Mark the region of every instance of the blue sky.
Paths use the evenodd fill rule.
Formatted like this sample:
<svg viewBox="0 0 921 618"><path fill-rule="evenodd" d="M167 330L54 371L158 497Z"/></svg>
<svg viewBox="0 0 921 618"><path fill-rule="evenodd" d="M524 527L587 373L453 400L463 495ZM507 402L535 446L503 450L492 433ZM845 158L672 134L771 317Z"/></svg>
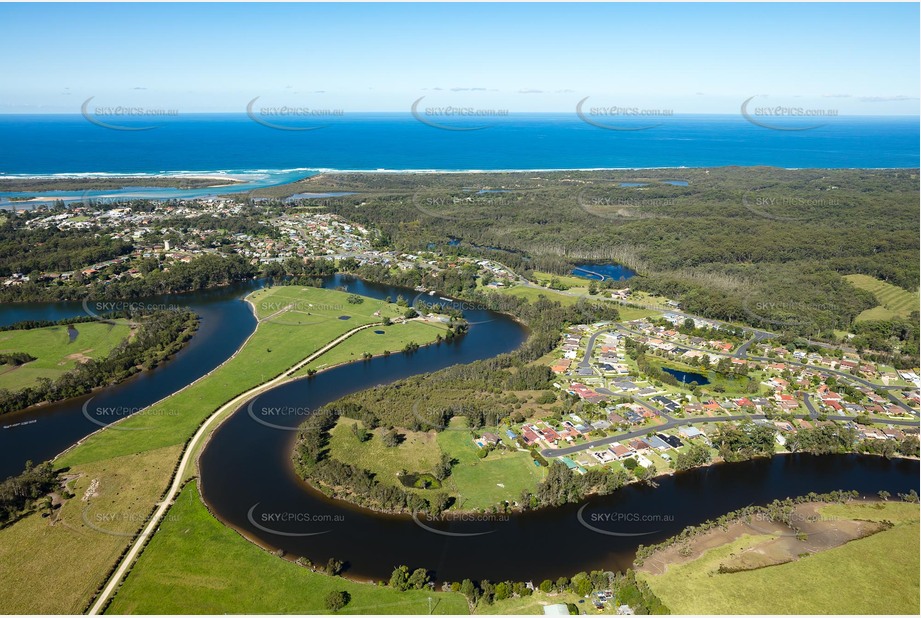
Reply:
<svg viewBox="0 0 921 618"><path fill-rule="evenodd" d="M814 4L336 4L123 4L0 4L5 56L0 69L0 113L78 113L82 102L94 96L94 105L131 105L191 112L240 112L257 95L262 104L359 111L407 111L414 100L424 96L426 105L449 105L515 111L569 111L585 96L592 104L671 110L675 113L737 113L742 101L758 94L758 102L839 110L840 114L917 114L919 109L919 4Z"/></svg>

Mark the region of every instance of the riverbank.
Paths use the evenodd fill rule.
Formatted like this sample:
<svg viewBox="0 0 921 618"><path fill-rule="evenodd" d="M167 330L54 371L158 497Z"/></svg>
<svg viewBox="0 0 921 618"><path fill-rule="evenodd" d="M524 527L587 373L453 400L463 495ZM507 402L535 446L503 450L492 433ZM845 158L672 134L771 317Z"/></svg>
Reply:
<svg viewBox="0 0 921 618"><path fill-rule="evenodd" d="M203 379L147 408L145 414L131 416L104 431L97 432L56 459L56 467L67 467L76 478L68 485L73 494L83 497L92 483L95 488L88 500L69 499L60 507L56 525L51 526L39 516L28 517L0 532L0 556L8 567L0 578L3 607L25 613L81 613L100 585L99 580L129 547L128 543L149 520L154 507L163 497L188 437L195 433L209 413L225 404L230 388L241 393L265 381L251 369L257 366L269 376L281 374L304 357L304 349L319 350L339 333L380 321L373 313L384 308L386 303L367 298L360 306L347 303L347 293L331 290L286 287L285 292L301 291L300 300L348 307L353 319L348 322L338 320L339 310L330 311L322 329L265 321L233 356ZM61 592L52 598L36 598L27 582L41 581ZM259 308L257 315L264 318L272 312ZM104 522L94 528L86 523Z"/></svg>
<svg viewBox="0 0 921 618"><path fill-rule="evenodd" d="M837 503L798 504L787 514L789 524L755 516L734 522L658 551L646 558L637 573L674 613L693 614L748 613L779 614L841 613L846 614L918 614L918 560L919 516L917 504L869 499ZM878 581L886 581L888 593L885 597L878 594ZM821 582L847 582L847 586L816 586Z"/></svg>
<svg viewBox="0 0 921 618"><path fill-rule="evenodd" d="M128 320L99 319L98 323L80 322L80 329L91 335L88 344L99 346L100 350L82 347L79 330L66 320L68 341L64 342L57 326L34 329L3 331L0 335L0 344L22 345L41 355L34 360L38 374L33 377L32 382L19 383L20 389L4 390L0 400L0 414L14 414L27 415L41 408L98 392L126 381L169 360L183 349L199 328L199 317L192 312L186 311L159 311ZM95 419L84 409L84 415L92 422L100 426L112 418ZM119 416L129 413L123 410L106 410L109 416ZM113 330L118 340L105 342L105 337L112 335ZM66 354L76 342L78 351Z"/></svg>

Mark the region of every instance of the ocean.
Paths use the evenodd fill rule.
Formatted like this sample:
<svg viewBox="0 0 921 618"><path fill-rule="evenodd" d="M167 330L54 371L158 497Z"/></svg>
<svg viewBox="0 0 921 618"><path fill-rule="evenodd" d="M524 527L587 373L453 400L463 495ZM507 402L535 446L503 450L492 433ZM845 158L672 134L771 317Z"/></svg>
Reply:
<svg viewBox="0 0 921 618"><path fill-rule="evenodd" d="M301 127L276 121L272 125L315 130L283 130L260 123L244 114L197 114L113 123L118 128L152 127L145 130L119 130L95 124L81 115L0 115L0 175L107 174L159 174L173 172L217 172L255 175L284 170L525 170L668 167L773 166L788 168L913 168L919 166L919 122L917 117L840 117L824 119L823 126L791 123L782 128L808 127L800 131L775 130L750 123L740 115L690 115L670 117L650 128L625 121L620 128L641 130L609 130L585 123L575 114L517 114L478 125L470 121L440 122L441 128L423 123L408 113L376 114L350 114Z"/></svg>

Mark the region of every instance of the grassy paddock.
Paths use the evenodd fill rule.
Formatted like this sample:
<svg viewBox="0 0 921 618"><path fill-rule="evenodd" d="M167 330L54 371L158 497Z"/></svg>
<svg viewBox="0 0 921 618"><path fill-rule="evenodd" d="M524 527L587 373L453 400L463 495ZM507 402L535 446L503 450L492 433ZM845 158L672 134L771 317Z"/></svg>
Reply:
<svg viewBox="0 0 921 618"><path fill-rule="evenodd" d="M867 275L853 274L844 276L844 279L857 288L869 291L873 293L880 305L864 311L857 316L856 321L887 320L896 317L907 318L912 311L919 310L919 292L912 292Z"/></svg>
<svg viewBox="0 0 921 618"><path fill-rule="evenodd" d="M347 303L348 294L334 290L288 287L257 291L256 300L271 300L276 293L285 307L297 301L295 308L307 312L290 321L287 311L276 315L275 305L267 302L256 308L258 316L276 316L261 322L245 346L231 359L203 379L119 424L120 428L145 429L141 431L126 431L110 428L91 436L56 460L58 467L70 466L72 473L81 475L74 490L77 495L61 508L66 525L50 526L38 515L31 515L0 531L0 556L5 567L0 572L0 608L23 613L80 613L128 543L128 537L93 532L92 536L75 537L72 530L87 504L79 499L92 479L99 478L101 495L92 504L113 513L121 533L138 531L167 486L183 445L207 416L233 397L277 375L343 333L361 325L379 321L373 313L395 311L386 307L384 302L366 298L362 304ZM315 320L320 311L304 303L324 304L327 320ZM29 587L30 582L41 582L42 588L55 593L43 594ZM336 319L343 314L352 316L349 320Z"/></svg>
<svg viewBox="0 0 921 618"><path fill-rule="evenodd" d="M707 551L699 558L684 565L671 565L663 575L639 574L666 605L676 614L919 614L919 525L918 506L893 502L876 507L857 504L825 506L822 510L823 515L876 520L888 519L895 524L893 528L789 563L743 572L727 574L716 573L720 563L734 553L738 555L766 537L747 536Z"/></svg>
<svg viewBox="0 0 921 618"><path fill-rule="evenodd" d="M0 332L0 353L26 352L37 359L19 366L0 365L0 388L15 391L36 384L40 377L54 380L83 360L103 358L130 335L130 327L126 320L117 320L113 323L89 322L74 325L79 334L71 343L67 326L53 326L31 329Z"/></svg>
<svg viewBox="0 0 921 618"><path fill-rule="evenodd" d="M237 533L218 522L201 502L194 482L185 487L156 535L146 549L107 610L111 614L224 614L328 614L323 598L331 591L348 591L352 601L337 614L428 614L430 596L434 614L467 614L468 610L465 598L461 594L421 591L399 592L387 587L352 582L342 578L323 575L274 556L245 540Z"/></svg>
<svg viewBox="0 0 921 618"><path fill-rule="evenodd" d="M437 437L440 449L457 461L445 483L445 489L458 498L457 506L463 510L486 509L508 498L516 500L524 489L534 491L545 474L544 469L533 465L533 461L528 453L516 451L512 452L494 451L484 459L478 458L476 445L472 442L470 432L450 430L440 432ZM464 428L465 419L455 418L450 425L452 429Z"/></svg>
<svg viewBox="0 0 921 618"><path fill-rule="evenodd" d="M299 376L306 375L310 369L320 370L344 363L362 360L364 352L377 356L386 352L394 353L401 352L408 343L413 342L424 345L434 342L439 334L444 337L447 332L447 326L439 323L411 321L361 331L305 366L293 375ZM375 333L379 330L384 331L382 334Z"/></svg>
<svg viewBox="0 0 921 618"><path fill-rule="evenodd" d="M144 523L172 470L173 462L179 458L180 446L171 447L87 464L79 468L80 477L69 484L77 497L65 501L53 520L31 515L0 531L0 612L5 613L36 614L79 614L104 579L107 571L130 542L132 533ZM96 495L86 501L82 499L93 480L98 481Z"/></svg>
<svg viewBox="0 0 921 618"><path fill-rule="evenodd" d="M382 427L373 431L373 438L361 444L350 429L360 422L349 419L340 419L331 431L330 454L334 459L349 463L375 473L378 480L383 483L398 487L404 487L396 476L403 469L410 473L431 473L440 459L441 452L437 443L434 431L425 432L399 431L403 436L403 442L395 447L384 446L381 436L385 431Z"/></svg>

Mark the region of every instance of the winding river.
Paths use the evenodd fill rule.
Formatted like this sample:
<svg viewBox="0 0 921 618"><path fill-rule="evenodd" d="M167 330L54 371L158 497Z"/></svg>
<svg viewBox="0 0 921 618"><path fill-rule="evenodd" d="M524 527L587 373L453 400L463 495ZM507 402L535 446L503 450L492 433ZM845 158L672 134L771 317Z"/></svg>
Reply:
<svg viewBox="0 0 921 618"><path fill-rule="evenodd" d="M818 457L799 455L701 469L661 479L658 488L630 486L610 496L592 498L584 505L571 505L510 516L490 515L465 517L466 521L431 521L371 512L340 501L331 500L306 485L294 473L291 455L297 427L304 418L300 413L272 419L272 428L242 407L216 430L200 458L201 490L206 504L223 522L262 545L321 563L332 557L347 561L349 577L386 581L396 564L429 568L439 581L459 581L464 578L539 580L599 568L628 569L638 545L658 542L688 526L750 504L764 504L776 498L851 488L870 495L884 488L894 494L918 487L919 462L854 456ZM506 316L486 311L465 311L472 325L468 334L453 343L424 348L411 355L398 354L335 368L315 376L280 386L254 399L253 410L264 407L302 411L314 410L349 393L417 374L514 350L526 337L525 329ZM409 299L412 292L354 281L349 287L350 291L380 298L401 293Z"/></svg>
<svg viewBox="0 0 921 618"><path fill-rule="evenodd" d="M438 580L489 579L538 580L597 568L622 569L631 564L637 545L655 543L687 526L749 504L764 504L776 498L837 489L854 489L870 495L884 489L894 494L918 487L919 462L856 456L780 456L765 460L713 466L659 479L659 488L631 485L610 496L589 499L586 503L509 516L491 515L450 522L378 514L327 498L309 488L293 474L291 451L301 413L273 418L271 426L257 421L243 406L217 429L200 457L201 488L206 504L220 519L259 544L324 563L330 556L347 561L347 574L358 579L387 579L396 564L430 568ZM518 348L527 335L525 328L506 316L486 311L465 311L472 327L464 337L409 354L396 354L330 369L314 377L285 384L259 396L254 405L310 411L349 393L416 374L489 357ZM144 407L191 382L228 358L255 327L255 319L241 296L261 283L251 282L237 287L170 297L202 314L202 327L187 347L167 364L94 396L90 412L100 406ZM0 477L19 472L25 459L46 460L99 427L84 415L85 398L0 417ZM83 314L80 304L0 307L0 324L25 319L51 319ZM347 285L350 291L375 297L402 295L412 299L414 291L334 276L326 286Z"/></svg>
<svg viewBox="0 0 921 618"><path fill-rule="evenodd" d="M37 462L50 459L82 438L125 414L147 406L186 386L228 359L255 328L256 321L248 304L241 299L243 295L263 284L259 281L250 281L227 287L185 294L167 295L144 299L151 304L170 306L180 305L189 307L201 317L199 329L187 345L169 361L151 371L139 373L123 383L100 391L95 394L47 405L37 406L21 411L0 416L0 479L19 473L28 459ZM26 320L56 320L87 315L81 302L0 304L0 326Z"/></svg>

